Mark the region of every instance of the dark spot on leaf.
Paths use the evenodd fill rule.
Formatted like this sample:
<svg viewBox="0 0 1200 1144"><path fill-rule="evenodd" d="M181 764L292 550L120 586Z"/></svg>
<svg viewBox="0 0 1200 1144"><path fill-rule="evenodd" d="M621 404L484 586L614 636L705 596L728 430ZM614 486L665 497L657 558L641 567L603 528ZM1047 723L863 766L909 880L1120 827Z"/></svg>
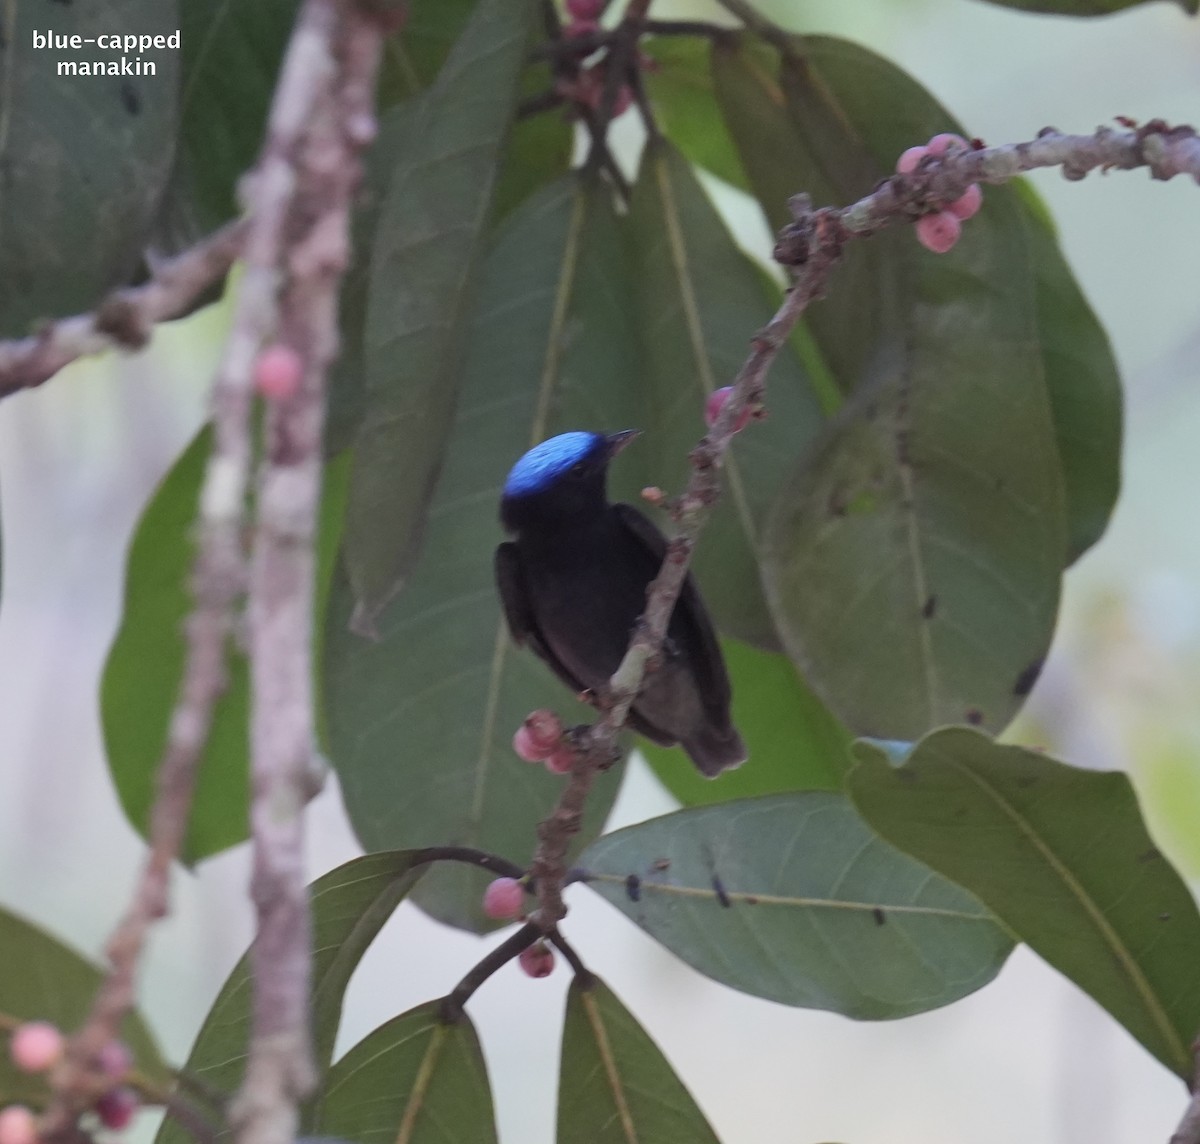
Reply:
<svg viewBox="0 0 1200 1144"><path fill-rule="evenodd" d="M1040 675L1044 665L1044 658L1039 657L1026 666L1018 675L1013 686L1013 694L1018 697L1025 697L1031 692Z"/></svg>
<svg viewBox="0 0 1200 1144"><path fill-rule="evenodd" d="M880 926L884 925L886 920L884 912L881 908L876 907L871 911L876 925Z"/></svg>
<svg viewBox="0 0 1200 1144"><path fill-rule="evenodd" d="M141 109L141 97L133 84L126 82L121 82L119 91L122 104L128 113L135 116L139 114Z"/></svg>
<svg viewBox="0 0 1200 1144"><path fill-rule="evenodd" d="M965 713L965 719L967 723L973 726L980 726L984 721L984 714L979 708L969 708Z"/></svg>
<svg viewBox="0 0 1200 1144"><path fill-rule="evenodd" d="M1031 775L1021 775L1016 777L1015 782L1018 788L1022 789L1026 789L1036 784L1038 780L1038 776L1030 774Z"/></svg>
<svg viewBox="0 0 1200 1144"><path fill-rule="evenodd" d="M751 895L747 895L743 900L748 905L756 905L759 903L759 899L755 896Z"/></svg>
<svg viewBox="0 0 1200 1144"><path fill-rule="evenodd" d="M731 902L720 878L715 873L712 878L711 884L720 905L724 908L730 908Z"/></svg>
<svg viewBox="0 0 1200 1144"><path fill-rule="evenodd" d="M1161 852L1157 847L1152 847L1138 855L1138 862L1144 862L1159 860L1163 857Z"/></svg>
<svg viewBox="0 0 1200 1144"><path fill-rule="evenodd" d="M636 903L640 900L640 892L641 880L637 875L632 873L625 879L625 887L627 896L629 900Z"/></svg>
<svg viewBox="0 0 1200 1144"><path fill-rule="evenodd" d="M935 595L931 594L927 598L922 608L922 616L926 619L932 619L936 613L937 603L937 599Z"/></svg>
<svg viewBox="0 0 1200 1144"><path fill-rule="evenodd" d="M1165 912L1158 915L1158 920L1162 922L1166 922L1171 920L1171 916L1169 912Z"/></svg>

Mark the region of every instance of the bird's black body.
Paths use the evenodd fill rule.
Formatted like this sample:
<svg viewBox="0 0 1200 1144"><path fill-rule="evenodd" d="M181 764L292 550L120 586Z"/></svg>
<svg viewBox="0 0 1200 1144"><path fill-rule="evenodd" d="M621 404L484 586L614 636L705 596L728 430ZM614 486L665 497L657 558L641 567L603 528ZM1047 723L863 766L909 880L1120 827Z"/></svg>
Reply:
<svg viewBox="0 0 1200 1144"><path fill-rule="evenodd" d="M572 690L602 693L627 649L633 629L646 604L646 589L662 564L667 542L656 526L631 505L607 503L605 480L608 462L633 434L599 435L572 432L550 440L526 454L511 471L501 503L501 521L516 540L499 545L496 555L497 582L511 633L518 644L528 644ZM647 677L629 715L629 725L660 745L681 744L701 771L710 777L745 760L747 752L730 719L730 686L720 649L702 600L689 575L672 615L660 666Z"/></svg>

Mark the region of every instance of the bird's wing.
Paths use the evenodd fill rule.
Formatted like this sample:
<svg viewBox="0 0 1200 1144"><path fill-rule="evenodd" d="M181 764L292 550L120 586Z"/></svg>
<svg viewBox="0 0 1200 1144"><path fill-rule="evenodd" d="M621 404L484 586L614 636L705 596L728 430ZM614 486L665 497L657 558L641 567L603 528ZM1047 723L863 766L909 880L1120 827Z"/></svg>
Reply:
<svg viewBox="0 0 1200 1144"><path fill-rule="evenodd" d="M713 625L690 572L686 577L671 620L680 625L694 653L688 657L695 674L704 706L714 718L723 721L728 718L728 707L731 697L731 687ZM633 506L619 502L612 507L621 521L649 551L656 563L661 564L667 550L667 540L654 523Z"/></svg>
<svg viewBox="0 0 1200 1144"><path fill-rule="evenodd" d="M515 543L505 542L497 546L494 564L496 581L506 621L514 642L519 646L527 644L548 665L566 686L578 693L588 690L551 651L538 626L529 595L519 551Z"/></svg>

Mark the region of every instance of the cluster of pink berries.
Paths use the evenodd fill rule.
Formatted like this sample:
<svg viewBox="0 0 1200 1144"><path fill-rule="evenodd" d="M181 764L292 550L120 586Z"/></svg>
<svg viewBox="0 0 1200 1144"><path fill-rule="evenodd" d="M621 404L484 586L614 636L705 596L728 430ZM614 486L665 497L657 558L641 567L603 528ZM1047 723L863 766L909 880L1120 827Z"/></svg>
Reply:
<svg viewBox="0 0 1200 1144"><path fill-rule="evenodd" d="M926 248L935 253L944 253L951 249L961 236L961 223L976 214L982 205L982 192L979 184L971 184L963 195L939 211L924 216L915 223L917 238ZM934 136L927 145L911 147L901 154L896 165L897 173L908 174L915 170L925 155L942 156L953 147L968 148L969 144L961 136L951 133L943 133Z"/></svg>
<svg viewBox="0 0 1200 1144"><path fill-rule="evenodd" d="M281 343L276 343L263 349L256 360L253 379L256 389L262 397L270 401L284 401L293 398L299 390L303 372L303 362L296 349Z"/></svg>
<svg viewBox="0 0 1200 1144"><path fill-rule="evenodd" d="M500 877L490 883L483 896L483 908L486 915L496 920L513 920L523 915L525 887L522 880L509 877ZM519 953L518 961L523 971L531 977L540 978L550 975L554 967L554 953L544 941L539 941Z"/></svg>
<svg viewBox="0 0 1200 1144"><path fill-rule="evenodd" d="M555 774L565 774L571 771L575 755L573 748L563 741L563 726L554 713L544 709L540 709L531 713L513 736L513 749L519 757L528 762L543 762L547 770Z"/></svg>
<svg viewBox="0 0 1200 1144"><path fill-rule="evenodd" d="M102 1049L97 1063L101 1072L115 1083L97 1100L94 1109L103 1127L116 1130L124 1129L131 1123L139 1105L137 1094L130 1088L116 1083L124 1079L131 1069L133 1061L130 1051L121 1041L110 1041ZM62 1032L50 1022L36 1021L19 1025L10 1038L9 1051L13 1064L21 1071L31 1074L45 1073L55 1067L63 1057L66 1045ZM37 1144L37 1127L34 1113L26 1106L13 1104L0 1111L0 1144Z"/></svg>

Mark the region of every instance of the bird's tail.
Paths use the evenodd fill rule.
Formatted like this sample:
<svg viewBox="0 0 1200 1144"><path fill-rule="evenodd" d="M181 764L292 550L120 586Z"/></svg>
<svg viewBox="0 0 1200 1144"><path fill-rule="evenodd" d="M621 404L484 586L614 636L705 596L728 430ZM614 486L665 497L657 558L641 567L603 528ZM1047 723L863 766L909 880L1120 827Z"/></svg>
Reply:
<svg viewBox="0 0 1200 1144"><path fill-rule="evenodd" d="M720 728L707 725L696 735L682 742L682 746L700 771L709 778L714 778L725 770L734 768L746 761L748 754L744 743L736 729L731 726Z"/></svg>

